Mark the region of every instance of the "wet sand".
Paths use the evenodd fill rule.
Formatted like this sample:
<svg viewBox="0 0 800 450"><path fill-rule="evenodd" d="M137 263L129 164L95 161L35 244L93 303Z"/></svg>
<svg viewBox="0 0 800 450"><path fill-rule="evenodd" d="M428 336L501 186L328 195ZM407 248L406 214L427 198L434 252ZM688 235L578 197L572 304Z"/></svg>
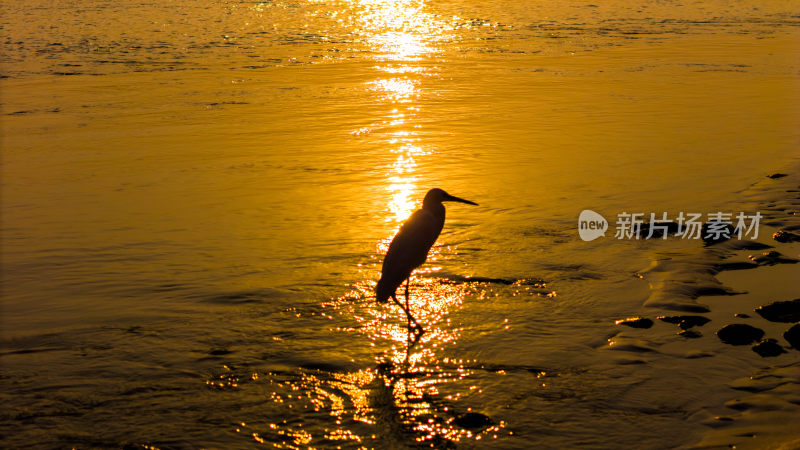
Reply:
<svg viewBox="0 0 800 450"><path fill-rule="evenodd" d="M673 363L689 366L699 374L714 372L708 366L718 366L722 360L728 367L724 384L728 391L724 403L704 408L692 414L687 420L705 425L710 429L696 442L689 444L688 448L793 448L800 445L795 423L800 411L800 351L783 336L796 321L770 321L759 315L756 310L766 305L800 298L800 242L788 242L787 233L795 233L800 227L800 173L796 164L784 168L786 175L776 179L764 177L742 191L743 204L764 214L758 240L749 241L731 240L714 244L683 254L666 254L640 275L651 284L652 292L645 303L646 311L660 311L649 315L656 326L651 330L624 330L612 337L613 343L627 345L628 352L660 351L685 360ZM743 324L764 332L752 340L737 334L741 341L733 340L737 345L729 345L719 332L732 324ZM759 342L771 341L771 351L760 354L755 351ZM665 329L671 329L674 337L670 340L664 333ZM632 357L627 363L644 363Z"/></svg>
<svg viewBox="0 0 800 450"><path fill-rule="evenodd" d="M800 288L797 282L800 278L800 244L776 241L774 234L782 232L796 233L800 226L800 176L796 166L790 166L785 178L760 180L745 193L760 203L759 210L764 211L766 227L762 242L773 247L757 251L737 249L735 245L726 255L726 262L749 262L755 259L761 262L759 267L742 271L721 272L717 277L721 283L743 293L729 299L716 298L707 300L712 312L721 319L720 323L744 323L765 331L764 339L775 339L787 355L765 356L765 364L747 376L731 381L729 385L737 393L724 404L727 410L717 409L712 411L720 414L702 419L712 430L698 443L697 447L734 445L738 448L791 448L800 446L800 438L794 425L800 412L800 349L791 346L783 335L794 323L769 321L760 316L756 310L770 304L800 298ZM768 252L777 252L785 256L782 263L758 258ZM730 351L751 351L751 344Z"/></svg>

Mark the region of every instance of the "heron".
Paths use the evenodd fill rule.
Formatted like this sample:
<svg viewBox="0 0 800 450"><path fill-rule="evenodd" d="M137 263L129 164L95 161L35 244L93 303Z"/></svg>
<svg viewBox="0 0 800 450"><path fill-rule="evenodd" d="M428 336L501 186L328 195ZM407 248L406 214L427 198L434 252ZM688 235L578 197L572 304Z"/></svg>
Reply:
<svg viewBox="0 0 800 450"><path fill-rule="evenodd" d="M376 297L378 302L385 303L390 297L406 313L410 330L412 322L418 339L424 331L412 315L409 308L409 282L412 271L426 262L429 250L435 242L443 228L445 220L445 209L443 202L449 201L464 203L477 206L477 203L451 195L439 188L435 188L428 191L424 198L422 208L416 211L403 223L391 242L383 262L381 276L376 287ZM398 301L395 290L405 281L406 285L405 290L405 305Z"/></svg>

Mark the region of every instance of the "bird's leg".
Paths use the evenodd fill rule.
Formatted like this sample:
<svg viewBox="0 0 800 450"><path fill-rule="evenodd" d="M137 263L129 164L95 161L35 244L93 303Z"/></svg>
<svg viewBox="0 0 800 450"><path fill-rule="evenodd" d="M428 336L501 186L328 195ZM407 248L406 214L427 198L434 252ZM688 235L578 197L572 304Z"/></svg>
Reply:
<svg viewBox="0 0 800 450"><path fill-rule="evenodd" d="M413 320L415 331L415 342L418 341L421 336L424 332L422 328L415 319L411 316L410 312L409 299L409 289L410 277L406 279L406 287L405 291L406 303L406 311L408 315L409 321L409 328L411 327L411 323Z"/></svg>
<svg viewBox="0 0 800 450"><path fill-rule="evenodd" d="M412 342L410 320L407 330L407 339L406 344L405 355L403 365L403 369L407 369L409 364L410 356L410 350L413 346Z"/></svg>
<svg viewBox="0 0 800 450"><path fill-rule="evenodd" d="M407 318L407 342L411 342L412 327L411 324L411 317L409 311L408 301L406 301L406 305L404 311L406 312ZM408 355L408 350L406 353L406 361L407 363Z"/></svg>
<svg viewBox="0 0 800 450"><path fill-rule="evenodd" d="M408 304L408 297L406 297L406 306L398 300L396 295L392 295L391 298L406 314L408 322L408 329L410 330L412 327L412 322L416 337L414 341L417 341L424 331L411 314Z"/></svg>
<svg viewBox="0 0 800 450"><path fill-rule="evenodd" d="M410 313L409 294L409 285L410 277L406 279L405 298L405 302L406 310L408 321L408 328L410 334L411 328L411 322L412 318Z"/></svg>

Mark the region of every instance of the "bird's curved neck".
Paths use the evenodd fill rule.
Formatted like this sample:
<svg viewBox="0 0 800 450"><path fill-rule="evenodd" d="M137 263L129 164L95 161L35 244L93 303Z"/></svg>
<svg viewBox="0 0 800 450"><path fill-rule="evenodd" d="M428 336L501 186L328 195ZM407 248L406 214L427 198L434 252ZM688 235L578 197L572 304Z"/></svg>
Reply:
<svg viewBox="0 0 800 450"><path fill-rule="evenodd" d="M438 216L444 217L445 212L445 208L442 202L436 201L430 201L426 202L423 202L422 210L428 211Z"/></svg>

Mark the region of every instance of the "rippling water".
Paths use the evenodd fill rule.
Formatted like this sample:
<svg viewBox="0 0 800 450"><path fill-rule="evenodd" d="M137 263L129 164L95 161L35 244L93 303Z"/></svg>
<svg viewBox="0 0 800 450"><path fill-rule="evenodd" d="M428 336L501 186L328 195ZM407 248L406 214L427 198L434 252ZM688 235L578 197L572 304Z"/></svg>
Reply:
<svg viewBox="0 0 800 450"><path fill-rule="evenodd" d="M665 258L702 264L710 258L698 242L579 241L575 224L579 211L590 208L611 218L619 212L752 211L762 204L739 196L755 181L798 158L800 8L792 1L508 2L424 1L62 1L2 2L2 375L2 437L8 446L62 446L249 447L261 443L283 447L479 446L489 440L511 447L669 447L697 442L708 428L699 417L722 406L732 395L726 383L761 368L762 360L730 351L709 335L690 343L665 328L623 340L613 320L654 311L643 307L652 289L637 273ZM448 221L428 263L411 279L412 307L428 332L410 349L400 311L369 299L389 240L431 186L476 201L482 206L448 205Z"/></svg>

